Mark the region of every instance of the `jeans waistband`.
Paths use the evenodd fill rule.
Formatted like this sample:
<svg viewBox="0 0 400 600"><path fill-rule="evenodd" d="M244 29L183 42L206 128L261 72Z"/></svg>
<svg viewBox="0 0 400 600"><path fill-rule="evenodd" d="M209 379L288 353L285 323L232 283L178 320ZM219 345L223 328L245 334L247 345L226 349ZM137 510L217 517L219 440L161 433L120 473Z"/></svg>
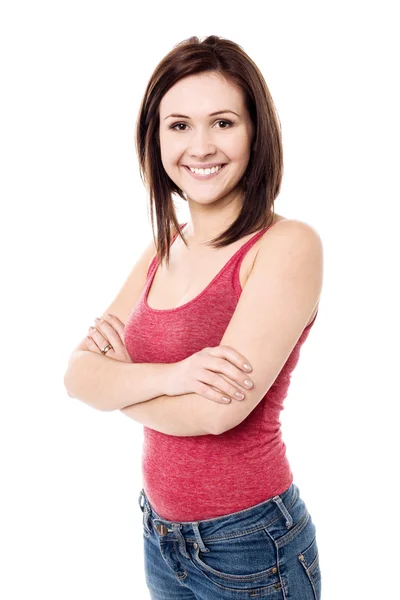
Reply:
<svg viewBox="0 0 400 600"><path fill-rule="evenodd" d="M292 483L289 488L282 493L247 509L214 518L189 522L175 522L162 518L152 507L143 488L138 499L139 505L143 513L143 523L150 534L152 525L162 539L167 541L178 538L179 542L182 535L189 542L197 542L203 551L207 551L203 542L209 540L214 540L228 537L238 531L245 532L256 531L273 523L284 516L286 526L289 530L293 523L290 513L291 507L296 503L300 492L296 484Z"/></svg>

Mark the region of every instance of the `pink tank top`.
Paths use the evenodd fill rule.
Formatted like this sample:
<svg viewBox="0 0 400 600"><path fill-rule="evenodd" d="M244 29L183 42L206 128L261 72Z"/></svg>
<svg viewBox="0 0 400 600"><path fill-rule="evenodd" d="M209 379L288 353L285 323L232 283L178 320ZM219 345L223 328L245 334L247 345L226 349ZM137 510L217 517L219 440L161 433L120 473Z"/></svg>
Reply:
<svg viewBox="0 0 400 600"><path fill-rule="evenodd" d="M290 383L291 374L299 359L300 349L308 335L315 318L303 331L291 354L268 392L246 419L232 429L219 435L188 436L184 437L168 435L144 426L144 442L142 454L143 487L155 511L165 519L178 522L209 519L246 509L285 491L294 480L286 455L286 446L282 438L279 418ZM219 345L234 312L242 291L239 278L240 265L247 251L272 225L256 233L238 249L204 290L192 300L176 308L160 310L149 307L147 297L158 266L157 255L149 266L145 288L129 316L125 328L125 346L134 363L168 363L177 362L206 347Z"/></svg>

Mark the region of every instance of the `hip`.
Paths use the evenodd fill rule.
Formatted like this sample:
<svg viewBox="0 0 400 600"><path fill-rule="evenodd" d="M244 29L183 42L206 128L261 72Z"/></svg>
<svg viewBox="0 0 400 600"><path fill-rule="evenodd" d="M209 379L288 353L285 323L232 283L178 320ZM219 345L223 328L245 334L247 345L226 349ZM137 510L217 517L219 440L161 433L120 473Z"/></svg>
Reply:
<svg viewBox="0 0 400 600"><path fill-rule="evenodd" d="M161 577L162 570L153 568L157 561L168 570L170 576L173 571L180 585L184 585L203 598L246 598L250 595L261 597L276 593L276 599L289 598L296 600L321 600L321 575L315 525L296 485L292 483L284 492L247 509L219 517L189 522L172 522L161 517L151 505L144 491L140 493L139 504L143 514L143 529L146 564L153 565L146 577L149 588L160 589L161 581L155 582L154 577Z"/></svg>

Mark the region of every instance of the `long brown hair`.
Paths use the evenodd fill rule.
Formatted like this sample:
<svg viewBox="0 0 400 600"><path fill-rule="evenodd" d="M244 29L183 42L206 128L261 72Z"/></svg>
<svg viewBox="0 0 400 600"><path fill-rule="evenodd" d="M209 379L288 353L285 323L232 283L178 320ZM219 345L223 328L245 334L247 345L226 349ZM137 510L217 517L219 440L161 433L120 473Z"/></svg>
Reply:
<svg viewBox="0 0 400 600"><path fill-rule="evenodd" d="M184 193L168 176L162 165L159 135L159 105L166 92L177 82L187 76L208 72L220 74L243 90L246 107L253 123L255 133L248 165L242 179L244 199L241 211L235 221L219 236L207 243L214 248L226 246L247 235L269 225L273 221L275 199L279 193L283 174L283 159L281 125L274 103L262 74L256 65L237 43L211 34L202 41L197 37L191 37L177 44L160 62L151 76L142 100L136 124L136 146L141 178L149 193L151 223L159 261L165 257L168 266L171 241L172 227L187 244L181 233L171 194L176 194L184 199ZM154 211L157 219L157 243L154 234Z"/></svg>

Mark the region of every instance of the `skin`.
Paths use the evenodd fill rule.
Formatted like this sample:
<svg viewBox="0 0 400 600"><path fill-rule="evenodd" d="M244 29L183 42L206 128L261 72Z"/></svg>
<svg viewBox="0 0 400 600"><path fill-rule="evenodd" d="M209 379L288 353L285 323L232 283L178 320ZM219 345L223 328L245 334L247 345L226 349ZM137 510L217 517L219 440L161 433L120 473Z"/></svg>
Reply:
<svg viewBox="0 0 400 600"><path fill-rule="evenodd" d="M237 217L243 202L243 192L240 181L247 167L253 138L253 127L245 106L242 91L220 76L208 73L189 77L179 82L166 93L160 104L160 141L162 162L167 174L186 193L191 219L184 230L190 257L200 256L198 249L206 242L222 233ZM198 402L200 395L195 393L169 397L165 395L121 409L128 416L157 430L174 435L199 435L224 432L240 423L258 402L260 389L268 389L275 377L276 364L283 358L272 353L270 371L264 370L264 363L255 364L264 358L264 349L258 347L262 342L251 316L260 312L258 305L260 296L256 291L273 285L282 267L274 261L274 247L280 248L287 258L286 271L294 266L290 243L294 238L299 265L283 282L288 286L298 279L308 283L301 293L309 314L310 293L316 293L321 270L316 256L321 254L320 246L315 246L315 235L300 224L288 222L283 227L284 235L272 234L264 238L258 262L259 266L239 303L237 316L226 332L220 346L245 348L254 359L253 368L261 367L257 385L249 394L247 403L236 402L233 411L228 413L214 404ZM115 315L96 324L96 341L88 342L88 347L95 352L104 347L113 330L120 333L115 339L116 347L106 354L111 358L130 361L123 344L123 324ZM293 326L287 325L286 338L274 320L268 321L268 314L264 315L264 328L276 333L275 347L286 357L287 349L282 349L282 338L289 349L299 330L300 301L297 313L293 313ZM207 180L199 180L191 176L184 165L191 164L201 165L208 162L228 164L220 174ZM257 309L245 309L246 319L253 328L253 336L243 333L237 323L244 319L243 306L250 305L250 300ZM210 117L210 113L228 108L238 114L225 113ZM305 254L311 255L312 247L315 255L301 263ZM170 117L170 113L178 113L187 117ZM271 270L269 283L263 273ZM278 304L279 311L284 312L284 307ZM300 320L303 327L304 314ZM304 277L299 276L303 268ZM310 274L312 262L314 271Z"/></svg>
<svg viewBox="0 0 400 600"><path fill-rule="evenodd" d="M195 247L213 238L226 229L239 213L243 200L243 193L240 182L249 160L254 129L244 101L243 92L220 75L213 73L208 73L186 77L176 83L162 98L159 109L160 119L159 131L162 163L169 177L186 193L191 219L184 231L189 245ZM184 165L198 165L210 163L226 163L224 169L216 177L203 181L193 178ZM227 112L210 117L210 113L228 109L238 114ZM190 118L171 117L171 113L185 115Z"/></svg>
<svg viewBox="0 0 400 600"><path fill-rule="evenodd" d="M176 83L162 98L159 109L160 120L159 133L162 164L168 175L186 194L191 218L184 231L188 247L194 251L207 241L220 234L236 219L243 201L243 190L240 182L249 161L254 128L246 107L242 90L217 73L205 73L187 77ZM99 353L109 339L114 349L107 352L108 357L131 362L123 343L123 324L114 314L94 323L89 330L87 341L88 349ZM227 163L222 172L215 177L204 181L193 178L184 166L211 163ZM237 114L226 112L210 117L210 113L227 109ZM171 114L185 115L190 118L172 117Z"/></svg>
<svg viewBox="0 0 400 600"><path fill-rule="evenodd" d="M125 324L115 315L109 314L103 319L95 318L95 326L89 327L89 334L86 339L86 343L89 350L100 354L102 349L109 343L113 346L107 351L105 355L116 360L127 362L132 362L124 343L124 332Z"/></svg>

